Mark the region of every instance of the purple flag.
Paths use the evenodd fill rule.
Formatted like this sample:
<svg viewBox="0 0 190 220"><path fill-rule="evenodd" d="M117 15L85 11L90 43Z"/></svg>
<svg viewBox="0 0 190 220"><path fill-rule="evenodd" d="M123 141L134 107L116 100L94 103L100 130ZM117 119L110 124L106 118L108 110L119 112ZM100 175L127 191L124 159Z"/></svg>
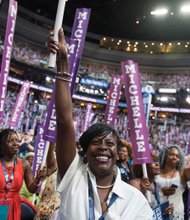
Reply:
<svg viewBox="0 0 190 220"><path fill-rule="evenodd" d="M9 122L9 126L15 127L16 128L18 124L19 119L21 115L21 113L23 109L30 87L30 82L26 81L25 81L22 86L18 95L17 98L14 108L13 112L12 113L11 118Z"/></svg>
<svg viewBox="0 0 190 220"><path fill-rule="evenodd" d="M35 149L35 153L33 161L32 169L34 177L35 176L36 176L37 171L41 164L43 159L46 143L47 142L43 140L43 137L44 129L43 125L39 125L38 127L36 139Z"/></svg>
<svg viewBox="0 0 190 220"><path fill-rule="evenodd" d="M52 92L52 94L51 99L48 107L48 111L45 123L44 132L43 136L44 140L49 141L55 143L56 141L56 120L55 103L55 99L54 101L55 95L55 85ZM78 42L78 41L72 39L71 38L67 44L68 50L69 64L70 70L72 69L76 53Z"/></svg>
<svg viewBox="0 0 190 220"><path fill-rule="evenodd" d="M72 69L71 70L72 77L71 88L71 94L73 94L76 77L78 70L78 69L82 55L83 52L86 35L89 21L91 12L91 9L83 8L78 8L76 11L74 22L72 30L71 38L74 39L78 41L78 46L77 50L74 64Z"/></svg>
<svg viewBox="0 0 190 220"><path fill-rule="evenodd" d="M4 43L4 48L3 52L1 68L0 85L0 124L3 120L4 106L5 102L7 86L8 81L8 77L10 66L11 55L13 43L14 34L16 22L17 12L17 1L13 0L10 0L9 3L9 7L7 21L6 31Z"/></svg>
<svg viewBox="0 0 190 220"><path fill-rule="evenodd" d="M90 103L89 102L86 109L85 120L83 130L84 131L86 131L90 124L90 119L92 108L92 104Z"/></svg>
<svg viewBox="0 0 190 220"><path fill-rule="evenodd" d="M104 121L105 123L110 125L110 126L114 127L115 118L116 118L118 104L120 96L120 94L122 83L122 76L114 75L113 74L110 88L109 95L107 101L107 105L106 107Z"/></svg>
<svg viewBox="0 0 190 220"><path fill-rule="evenodd" d="M150 156L150 152L148 138L148 134L146 124L145 112L144 112L142 96L140 83L138 66L137 62L135 62L131 60L128 60L121 63L122 67L122 72L124 77L125 85L126 100L128 108L128 114L130 130L131 140L133 147L133 157L134 164L138 164L149 163L152 161Z"/></svg>

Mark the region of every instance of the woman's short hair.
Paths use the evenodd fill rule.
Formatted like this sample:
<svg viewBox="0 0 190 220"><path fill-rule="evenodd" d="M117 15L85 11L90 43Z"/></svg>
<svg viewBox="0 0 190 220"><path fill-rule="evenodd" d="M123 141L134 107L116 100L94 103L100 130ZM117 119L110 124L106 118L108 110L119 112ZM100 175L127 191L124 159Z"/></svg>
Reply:
<svg viewBox="0 0 190 220"><path fill-rule="evenodd" d="M106 124L102 123L96 123L91 126L83 133L79 139L79 142L81 147L83 151L82 152L83 156L86 153L90 143L93 138L104 135L112 133L116 138L117 140L117 148L120 144L120 139L116 131L110 126Z"/></svg>
<svg viewBox="0 0 190 220"><path fill-rule="evenodd" d="M178 170L182 168L184 164L184 154L182 150L179 146L175 145L172 145L168 147L164 147L163 150L162 148L159 154L159 161L161 170L163 168L165 164L165 160L166 156L168 153L170 149L174 148L178 150L179 154L179 162L176 168L177 170L178 168Z"/></svg>
<svg viewBox="0 0 190 220"><path fill-rule="evenodd" d="M132 144L124 139L121 139L120 146L119 144L119 149L118 150L123 147L127 147L126 148L128 152L128 155L131 160L133 159L132 150Z"/></svg>

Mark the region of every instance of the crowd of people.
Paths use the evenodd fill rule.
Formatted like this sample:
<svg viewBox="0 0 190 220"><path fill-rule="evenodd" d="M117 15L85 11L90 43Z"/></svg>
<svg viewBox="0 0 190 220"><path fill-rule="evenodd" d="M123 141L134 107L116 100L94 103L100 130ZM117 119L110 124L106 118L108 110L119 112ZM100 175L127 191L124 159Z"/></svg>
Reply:
<svg viewBox="0 0 190 220"><path fill-rule="evenodd" d="M13 52L12 57L17 60L31 65L47 69L48 67L48 62L49 56L45 48L40 48L40 49L35 46L31 45L32 44L22 42L16 39L13 46ZM150 84L152 82L153 87L157 88L161 87L181 89L185 89L190 87L190 77L189 73L171 73L173 74L158 73L150 74L152 73L142 72L141 75L141 81L142 85ZM83 75L87 75L89 77L102 80L110 81L112 74L120 74L121 72L120 66L108 64L101 63L97 61L93 60L93 61L83 58L80 64L79 73ZM0 40L0 55L3 51L3 42L4 41Z"/></svg>
<svg viewBox="0 0 190 220"><path fill-rule="evenodd" d="M152 220L155 208L162 204L167 204L162 214L173 220L185 220L189 218L189 201L184 199L184 195L189 193L190 167L188 160L190 133L188 126L170 125L157 125L149 123L150 143L152 162L147 165L147 176L145 176L141 165L133 164L133 148L130 138L130 130L128 124L127 114L123 112L117 114L116 122L114 128L104 124L103 114L94 109L91 115L91 123L88 129L84 132L85 109L73 106L69 85L70 76L69 71L68 56L62 28L59 32L59 42L54 42L52 32L49 41L49 51L58 53L57 68L59 74L56 78L55 103L57 122L57 136L56 143L50 143L45 165L39 168L35 176L32 171L34 155L36 144L35 138L38 125L44 123L49 102L43 98L36 102L33 96L29 95L16 130L10 129L8 124L16 99L17 93L7 90L7 101L5 105L5 115L0 134L0 206L8 206L9 209L7 219L12 220L26 219L43 220L49 219L68 220L74 219L105 220L127 219L136 220ZM13 58L38 66L41 55L39 51L35 52L31 49L23 48L21 43L15 43ZM96 69L107 77L114 73L119 71L117 67L110 67L98 64L90 65L89 61L83 61L81 66L80 73L91 72L96 79ZM179 80L175 83L175 79L179 79L177 74L171 81L172 87L184 86L189 87L188 79L181 85ZM161 75L155 77L153 81L158 77L161 82ZM145 73L144 80L148 77Z"/></svg>

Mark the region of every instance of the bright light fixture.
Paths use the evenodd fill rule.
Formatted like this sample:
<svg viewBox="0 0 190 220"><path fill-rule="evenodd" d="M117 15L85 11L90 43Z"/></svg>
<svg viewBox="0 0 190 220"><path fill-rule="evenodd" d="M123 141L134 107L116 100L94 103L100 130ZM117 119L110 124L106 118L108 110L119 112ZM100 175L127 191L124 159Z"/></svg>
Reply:
<svg viewBox="0 0 190 220"><path fill-rule="evenodd" d="M172 88L159 88L158 92L159 90L159 93L168 93L173 94L177 92L177 90Z"/></svg>
<svg viewBox="0 0 190 220"><path fill-rule="evenodd" d="M190 4L188 5L186 5L182 6L180 10L182 11L180 12L186 13L190 13Z"/></svg>
<svg viewBox="0 0 190 220"><path fill-rule="evenodd" d="M168 12L169 11L165 8L159 8L161 9L157 9L153 11L151 11L151 15L162 16L162 15L166 15Z"/></svg>
<svg viewBox="0 0 190 220"><path fill-rule="evenodd" d="M160 101L164 102L168 102L168 97L164 96L162 97L160 97Z"/></svg>
<svg viewBox="0 0 190 220"><path fill-rule="evenodd" d="M190 96L187 96L186 99L186 101L189 105L190 103Z"/></svg>

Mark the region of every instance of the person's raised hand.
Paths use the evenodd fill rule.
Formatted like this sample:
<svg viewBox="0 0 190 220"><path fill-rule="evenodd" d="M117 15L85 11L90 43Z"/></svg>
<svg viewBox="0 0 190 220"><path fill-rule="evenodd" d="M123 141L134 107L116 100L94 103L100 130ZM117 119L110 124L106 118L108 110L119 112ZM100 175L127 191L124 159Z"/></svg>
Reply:
<svg viewBox="0 0 190 220"><path fill-rule="evenodd" d="M54 32L52 31L50 31L50 36L48 42L48 51L52 53L57 53L57 62L61 61L62 62L67 61L68 59L68 52L66 44L65 39L64 33L62 28L61 27L58 33L58 42L54 40Z"/></svg>
<svg viewBox="0 0 190 220"><path fill-rule="evenodd" d="M175 194L176 190L176 188L168 187L164 187L163 186L162 191L165 196L169 196Z"/></svg>

